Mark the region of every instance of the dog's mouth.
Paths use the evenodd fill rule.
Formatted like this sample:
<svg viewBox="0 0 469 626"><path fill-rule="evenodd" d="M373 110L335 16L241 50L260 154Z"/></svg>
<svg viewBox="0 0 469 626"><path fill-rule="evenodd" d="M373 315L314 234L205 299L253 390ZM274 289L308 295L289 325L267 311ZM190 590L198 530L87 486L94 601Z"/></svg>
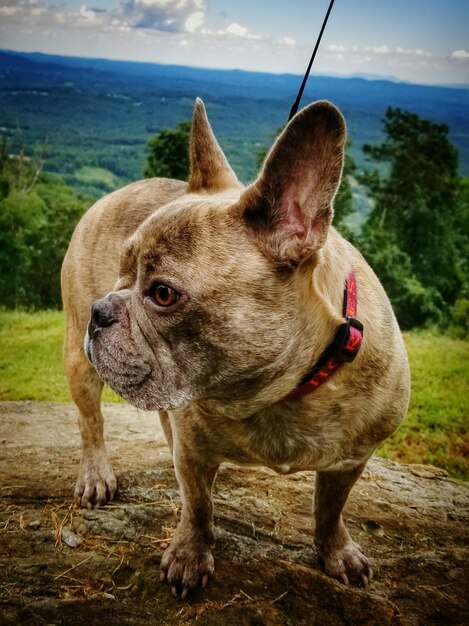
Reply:
<svg viewBox="0 0 469 626"><path fill-rule="evenodd" d="M96 371L101 380L126 401L138 408L146 410L173 410L182 408L193 400L187 390L181 389L175 389L169 380L164 380L155 375L155 370L138 352L122 348L118 343L111 341L101 329L95 330L91 333L88 327L84 340L84 352Z"/></svg>
<svg viewBox="0 0 469 626"><path fill-rule="evenodd" d="M87 357L93 365L101 379L113 389L122 396L128 388L135 389L141 387L151 376L153 368L136 351L122 349L118 342L113 341L102 333L102 329L94 330L91 335L89 327L84 339L84 350Z"/></svg>

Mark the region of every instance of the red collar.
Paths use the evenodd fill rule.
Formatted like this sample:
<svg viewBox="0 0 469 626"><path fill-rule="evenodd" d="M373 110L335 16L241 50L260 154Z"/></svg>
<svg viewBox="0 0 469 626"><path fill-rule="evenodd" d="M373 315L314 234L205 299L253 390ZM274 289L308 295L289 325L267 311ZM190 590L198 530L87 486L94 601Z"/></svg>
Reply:
<svg viewBox="0 0 469 626"><path fill-rule="evenodd" d="M297 399L314 391L322 384L343 364L354 360L361 346L363 338L363 325L356 319L357 305L357 286L355 273L351 271L348 275L345 283L344 296L343 314L346 321L340 325L333 341L326 349L317 362L308 372L300 382L284 399L288 400Z"/></svg>

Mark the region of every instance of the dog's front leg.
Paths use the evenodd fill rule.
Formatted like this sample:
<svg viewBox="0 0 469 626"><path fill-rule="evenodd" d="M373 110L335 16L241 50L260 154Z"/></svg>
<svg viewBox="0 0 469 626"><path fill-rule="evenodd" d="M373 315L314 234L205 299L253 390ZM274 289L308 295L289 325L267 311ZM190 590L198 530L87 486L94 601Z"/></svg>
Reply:
<svg viewBox="0 0 469 626"><path fill-rule="evenodd" d="M214 543L213 524L212 487L219 465L211 459L203 458L191 449L180 445L176 438L173 449L173 459L176 475L179 485L182 503L181 519L171 543L163 555L161 562L161 580L166 580L170 586L172 594L183 598L200 584L205 587L209 577L213 573L214 563L211 551Z"/></svg>
<svg viewBox="0 0 469 626"><path fill-rule="evenodd" d="M320 560L323 562L326 573L346 584L353 583L365 586L372 577L372 570L368 561L358 544L352 541L343 521L341 513L352 487L361 474L366 464L365 463L349 471L317 472L316 478L314 511L315 515L315 543Z"/></svg>

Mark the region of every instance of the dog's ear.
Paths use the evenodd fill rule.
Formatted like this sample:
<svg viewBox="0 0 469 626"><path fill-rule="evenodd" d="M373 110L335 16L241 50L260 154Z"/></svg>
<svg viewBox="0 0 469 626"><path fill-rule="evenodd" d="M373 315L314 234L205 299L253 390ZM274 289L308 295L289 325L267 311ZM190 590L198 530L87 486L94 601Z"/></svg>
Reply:
<svg viewBox="0 0 469 626"><path fill-rule="evenodd" d="M192 124L192 131L190 151L191 169L188 192L215 192L234 187L242 187L227 160L214 135L207 117L205 107L201 99L197 98L195 106Z"/></svg>
<svg viewBox="0 0 469 626"><path fill-rule="evenodd" d="M249 228L254 231L265 253L281 264L298 264L320 248L325 242L333 214L332 203L340 183L343 164L346 129L343 117L333 105L323 100L305 108L293 118L279 137L266 159L257 181L245 190L238 205Z"/></svg>

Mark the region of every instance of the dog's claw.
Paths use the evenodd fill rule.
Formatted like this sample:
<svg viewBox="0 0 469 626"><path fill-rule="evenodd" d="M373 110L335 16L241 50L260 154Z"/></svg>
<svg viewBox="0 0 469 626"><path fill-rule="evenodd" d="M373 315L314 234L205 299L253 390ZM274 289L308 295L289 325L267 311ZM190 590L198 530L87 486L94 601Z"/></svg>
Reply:
<svg viewBox="0 0 469 626"><path fill-rule="evenodd" d="M326 573L347 586L354 585L366 587L372 578L372 571L369 562L357 544L350 540L346 545L341 548L328 551L320 550L319 557Z"/></svg>
<svg viewBox="0 0 469 626"><path fill-rule="evenodd" d="M95 449L84 453L81 464L79 476L75 488L75 502L77 506L90 509L95 507L104 506L108 501L112 501L117 491L117 481L104 449Z"/></svg>
<svg viewBox="0 0 469 626"><path fill-rule="evenodd" d="M164 553L161 562L161 566L160 582L166 581L169 585L171 594L176 597L178 596L184 600L189 594L189 593L199 587L205 588L208 582L209 576L214 572L213 559L210 548L206 543L195 537L191 541L187 541L186 537L181 541L175 536L172 543Z"/></svg>

